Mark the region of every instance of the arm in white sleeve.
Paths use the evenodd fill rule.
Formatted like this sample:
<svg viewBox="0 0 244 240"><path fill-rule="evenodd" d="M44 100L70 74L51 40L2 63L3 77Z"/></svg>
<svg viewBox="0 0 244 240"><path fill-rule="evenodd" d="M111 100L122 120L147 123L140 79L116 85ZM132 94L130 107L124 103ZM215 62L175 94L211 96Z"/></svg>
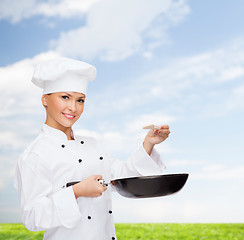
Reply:
<svg viewBox="0 0 244 240"><path fill-rule="evenodd" d="M154 148L149 156L143 147L144 146L140 146L130 157L127 161L118 161L116 160L112 162L111 173L112 171L112 179L124 178L125 177L144 176L155 175L162 174L162 173L165 168L165 166L159 154Z"/></svg>
<svg viewBox="0 0 244 240"><path fill-rule="evenodd" d="M64 188L52 194L52 184L50 181L50 172L41 164L41 160L39 156L31 152L23 161L19 161L16 170L16 186L19 192L21 204L21 210L22 220L27 229L34 231L40 231L62 226L68 228L74 227L81 218L77 203L72 188Z"/></svg>

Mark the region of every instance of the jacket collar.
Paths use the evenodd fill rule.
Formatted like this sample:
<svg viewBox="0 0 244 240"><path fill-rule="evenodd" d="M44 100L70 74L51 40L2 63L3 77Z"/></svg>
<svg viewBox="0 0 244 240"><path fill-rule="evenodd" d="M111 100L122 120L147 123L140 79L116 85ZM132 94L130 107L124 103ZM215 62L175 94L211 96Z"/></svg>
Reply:
<svg viewBox="0 0 244 240"><path fill-rule="evenodd" d="M41 128L42 132L43 132L51 137L64 141L67 141L68 140L66 134L60 130L56 129L51 127L46 124L43 124L42 129ZM74 137L74 134L72 129L71 134L71 136Z"/></svg>

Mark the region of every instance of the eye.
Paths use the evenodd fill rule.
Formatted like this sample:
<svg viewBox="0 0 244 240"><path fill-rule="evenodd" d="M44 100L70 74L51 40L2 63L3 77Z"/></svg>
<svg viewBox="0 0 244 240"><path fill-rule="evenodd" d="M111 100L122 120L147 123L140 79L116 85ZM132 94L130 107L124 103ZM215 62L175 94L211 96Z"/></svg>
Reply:
<svg viewBox="0 0 244 240"><path fill-rule="evenodd" d="M84 103L86 101L83 99L79 99L78 102L80 103Z"/></svg>
<svg viewBox="0 0 244 240"><path fill-rule="evenodd" d="M66 95L63 95L62 98L66 100L67 99L68 99L70 98Z"/></svg>

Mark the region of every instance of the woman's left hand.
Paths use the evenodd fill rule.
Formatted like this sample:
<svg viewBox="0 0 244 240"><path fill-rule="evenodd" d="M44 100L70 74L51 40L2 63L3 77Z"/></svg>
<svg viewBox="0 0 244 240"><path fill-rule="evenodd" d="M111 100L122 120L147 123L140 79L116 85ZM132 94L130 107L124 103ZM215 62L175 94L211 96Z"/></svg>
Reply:
<svg viewBox="0 0 244 240"><path fill-rule="evenodd" d="M169 126L167 125L163 125L158 128L160 129L149 130L147 134L143 143L143 145L145 149L148 153L150 156L151 151L155 144L157 144L161 143L167 139L170 133Z"/></svg>

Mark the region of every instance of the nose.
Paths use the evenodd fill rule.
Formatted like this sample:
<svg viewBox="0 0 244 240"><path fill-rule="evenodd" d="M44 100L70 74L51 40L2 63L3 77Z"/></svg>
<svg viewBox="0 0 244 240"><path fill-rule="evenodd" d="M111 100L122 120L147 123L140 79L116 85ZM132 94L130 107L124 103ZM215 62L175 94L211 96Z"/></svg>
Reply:
<svg viewBox="0 0 244 240"><path fill-rule="evenodd" d="M68 109L69 107L69 110L73 111L71 112L76 112L76 102L74 101L70 101L69 104Z"/></svg>

